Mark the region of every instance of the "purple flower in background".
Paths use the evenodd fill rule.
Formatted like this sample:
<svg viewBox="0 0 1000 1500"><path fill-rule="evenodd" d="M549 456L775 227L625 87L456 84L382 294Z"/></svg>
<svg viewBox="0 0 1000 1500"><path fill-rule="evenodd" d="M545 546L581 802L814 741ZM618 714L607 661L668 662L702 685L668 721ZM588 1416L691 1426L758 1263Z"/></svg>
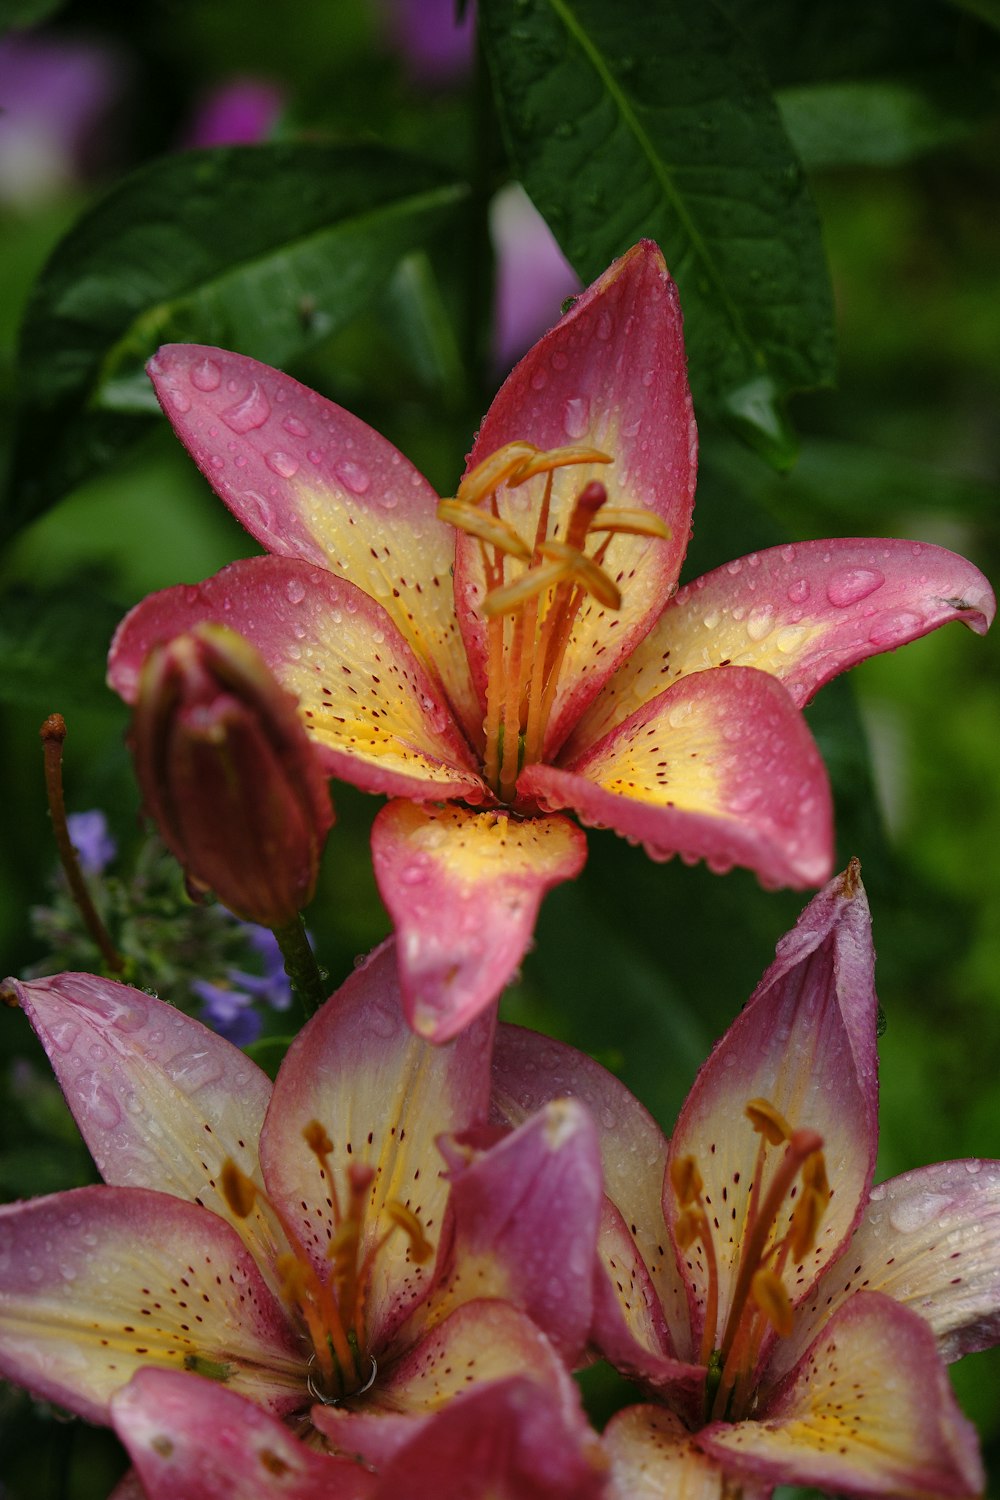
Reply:
<svg viewBox="0 0 1000 1500"><path fill-rule="evenodd" d="M284 95L276 84L259 78L235 77L210 90L203 96L185 133L182 144L186 147L209 147L243 144L255 144L270 137L284 107Z"/></svg>
<svg viewBox="0 0 1000 1500"><path fill-rule="evenodd" d="M70 837L85 875L100 876L117 855L117 844L109 831L106 817L100 809L92 809L83 812L68 814L67 821Z"/></svg>
<svg viewBox="0 0 1000 1500"><path fill-rule="evenodd" d="M388 42L399 54L410 82L434 88L460 81L470 70L474 49L475 7L469 3L460 22L457 18L456 0L381 0L380 8L384 17Z"/></svg>
<svg viewBox="0 0 1000 1500"><path fill-rule="evenodd" d="M496 258L493 348L495 367L504 374L555 320L565 299L582 291L581 282L563 254L547 224L519 184L511 182L494 197L490 209L490 227Z"/></svg>
<svg viewBox="0 0 1000 1500"><path fill-rule="evenodd" d="M236 1046L244 1047L258 1039L263 1026L263 1017L253 1008L255 1000L276 1011L286 1011L291 1003L291 987L284 970L284 962L276 940L270 931L250 923L241 922L236 924L246 936L249 946L259 954L263 963L264 974L256 974L233 968L227 969L224 981L192 980L190 988L202 1003L201 1020L216 1032Z"/></svg>
<svg viewBox="0 0 1000 1500"><path fill-rule="evenodd" d="M203 1002L201 1018L207 1026L236 1046L243 1047L257 1040L263 1027L262 1017L252 1009L253 997L245 991L225 983L214 983L203 980L192 980L191 991Z"/></svg>
<svg viewBox="0 0 1000 1500"><path fill-rule="evenodd" d="M105 46L35 34L14 34L0 39L0 201L28 205L60 192L88 173L100 160L111 137L105 130L110 112L122 92L126 73L121 59Z"/></svg>

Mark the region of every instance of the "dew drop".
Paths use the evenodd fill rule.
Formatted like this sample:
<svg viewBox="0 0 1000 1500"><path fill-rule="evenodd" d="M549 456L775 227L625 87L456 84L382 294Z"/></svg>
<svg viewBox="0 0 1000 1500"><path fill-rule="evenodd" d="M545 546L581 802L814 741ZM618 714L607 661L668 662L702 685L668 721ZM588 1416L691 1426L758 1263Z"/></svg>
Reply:
<svg viewBox="0 0 1000 1500"><path fill-rule="evenodd" d="M548 380L548 372L543 368L537 368L531 377L530 384L533 390L538 391L542 390L546 385Z"/></svg>
<svg viewBox="0 0 1000 1500"><path fill-rule="evenodd" d="M752 610L747 620L745 628L748 635L753 641L760 641L770 634L774 623L772 610L770 606L760 606Z"/></svg>
<svg viewBox="0 0 1000 1500"><path fill-rule="evenodd" d="M267 454L265 460L269 468L279 476L289 479L295 475L299 468L299 462L296 457L282 450L276 450Z"/></svg>
<svg viewBox="0 0 1000 1500"><path fill-rule="evenodd" d="M217 470L221 470L225 465L225 460L220 454L212 454L210 458L211 467Z"/></svg>
<svg viewBox="0 0 1000 1500"><path fill-rule="evenodd" d="M810 585L807 579L801 578L789 585L787 593L788 598L790 602L797 604L803 603L809 597L810 591Z"/></svg>
<svg viewBox="0 0 1000 1500"><path fill-rule="evenodd" d="M232 431L243 434L260 427L267 421L271 413L270 403L265 393L258 382L254 381L245 397L241 400L221 413L222 419Z"/></svg>
<svg viewBox="0 0 1000 1500"><path fill-rule="evenodd" d="M565 352L558 350L551 355L551 364L553 369L557 371L563 371L568 367L569 361L568 357Z"/></svg>
<svg viewBox="0 0 1000 1500"><path fill-rule="evenodd" d="M217 389L221 382L221 370L217 362L206 356L192 367L190 375L191 384L198 390L204 393L208 393Z"/></svg>
<svg viewBox="0 0 1000 1500"><path fill-rule="evenodd" d="M369 473L364 467L352 460L339 460L334 467L334 472L344 485L354 493L360 495L365 493L369 488L371 482Z"/></svg>
<svg viewBox="0 0 1000 1500"><path fill-rule="evenodd" d="M885 580L883 573L870 569L859 568L845 570L836 574L829 580L826 590L829 602L837 608L846 608L865 599L882 586Z"/></svg>
<svg viewBox="0 0 1000 1500"><path fill-rule="evenodd" d="M297 579L292 579L287 583L285 593L290 603L295 604L299 604L304 600L306 592L305 587L301 581Z"/></svg>
<svg viewBox="0 0 1000 1500"><path fill-rule="evenodd" d="M869 643L881 649L887 649L906 643L922 623L920 616L911 612L904 611L877 617L869 633Z"/></svg>
<svg viewBox="0 0 1000 1500"><path fill-rule="evenodd" d="M598 319L595 330L597 339L603 342L607 342L611 338L613 330L613 323L611 317L607 312L603 312Z"/></svg>
<svg viewBox="0 0 1000 1500"><path fill-rule="evenodd" d="M299 438L306 438L309 434L309 430L305 423L295 416L291 414L285 416L282 422L282 427L292 435Z"/></svg>
<svg viewBox="0 0 1000 1500"><path fill-rule="evenodd" d="M189 412L191 408L191 401L181 390L172 390L169 395L169 401L172 408L176 411L183 415Z"/></svg>
<svg viewBox="0 0 1000 1500"><path fill-rule="evenodd" d="M779 630L775 638L775 644L778 650L785 654L790 654L798 648L807 633L806 628L802 626L790 625Z"/></svg>
<svg viewBox="0 0 1000 1500"><path fill-rule="evenodd" d="M568 436L574 439L581 439L586 433L588 428L590 407L589 400L583 397L573 397L566 400L563 413L565 430Z"/></svg>

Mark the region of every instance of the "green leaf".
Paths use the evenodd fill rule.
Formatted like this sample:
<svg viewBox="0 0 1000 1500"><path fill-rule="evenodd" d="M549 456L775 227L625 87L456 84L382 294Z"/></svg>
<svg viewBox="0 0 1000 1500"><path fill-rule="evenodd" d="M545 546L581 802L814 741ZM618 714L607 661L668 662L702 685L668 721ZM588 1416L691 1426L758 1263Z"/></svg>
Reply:
<svg viewBox="0 0 1000 1500"><path fill-rule="evenodd" d="M108 642L121 616L121 608L102 598L92 583L82 579L73 586L61 585L45 591L19 587L8 590L0 601L0 702L34 705L41 713L89 705L110 696L104 682L104 663Z"/></svg>
<svg viewBox="0 0 1000 1500"><path fill-rule="evenodd" d="M681 291L695 401L718 409L778 467L793 461L795 444L781 407L790 391L831 383L834 371L832 303L816 211L764 77L742 37L710 0L680 0L657 6L608 5L605 0L482 0L482 25L501 117L515 169L580 275L589 281L640 236L659 240Z"/></svg>
<svg viewBox="0 0 1000 1500"><path fill-rule="evenodd" d="M294 1038L292 1035L282 1037L263 1037L249 1044L243 1049L249 1057L271 1077L275 1078L282 1062Z"/></svg>
<svg viewBox="0 0 1000 1500"><path fill-rule="evenodd" d="M0 0L0 33L13 29L21 29L40 24L62 7L64 0Z"/></svg>
<svg viewBox="0 0 1000 1500"><path fill-rule="evenodd" d="M432 166L383 148L276 144L191 152L160 159L131 176L79 221L58 247L36 284L22 332L20 382L22 404L6 529L12 530L111 459L142 429L141 415L157 409L142 367L160 343L189 340L233 348L281 366L353 318L372 300L403 258L448 223L464 196L464 187Z"/></svg>
<svg viewBox="0 0 1000 1500"><path fill-rule="evenodd" d="M805 165L811 169L837 165L896 166L936 147L961 139L973 129L989 100L970 97L968 89L962 98L945 103L917 84L901 80L885 80L826 84L789 88L778 93L777 100L786 129Z"/></svg>

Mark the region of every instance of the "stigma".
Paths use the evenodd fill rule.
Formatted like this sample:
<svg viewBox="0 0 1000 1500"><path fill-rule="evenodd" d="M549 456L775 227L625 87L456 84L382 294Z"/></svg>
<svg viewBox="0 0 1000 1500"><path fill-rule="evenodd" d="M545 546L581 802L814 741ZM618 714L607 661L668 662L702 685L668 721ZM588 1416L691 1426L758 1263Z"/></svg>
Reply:
<svg viewBox="0 0 1000 1500"><path fill-rule="evenodd" d="M820 1135L810 1128L793 1128L768 1099L752 1099L743 1112L759 1139L746 1214L733 1273L731 1302L723 1319L720 1309L719 1259L715 1241L716 1224L705 1197L703 1178L693 1155L672 1160L669 1183L678 1208L674 1230L681 1251L698 1241L705 1257L706 1295L699 1361L706 1367L705 1421L737 1420L751 1414L754 1394L753 1378L763 1339L769 1328L785 1338L793 1331L793 1305L786 1281L815 1245L818 1229L831 1198Z"/></svg>
<svg viewBox="0 0 1000 1500"><path fill-rule="evenodd" d="M333 1145L320 1121L312 1120L303 1128L303 1138L319 1163L332 1210L334 1229L326 1254L327 1265L317 1269L287 1216L230 1158L224 1163L219 1184L230 1208L237 1217L246 1219L259 1199L270 1209L284 1234L288 1249L276 1259L280 1295L311 1346L306 1384L310 1396L324 1403L335 1403L366 1391L374 1383L377 1367L368 1347L367 1300L378 1256L392 1236L401 1232L409 1242L409 1256L419 1265L431 1260L435 1248L426 1235L418 1215L407 1205L391 1198L382 1204L376 1222L371 1222L371 1190L376 1174L371 1166L351 1162L338 1185L331 1161Z"/></svg>
<svg viewBox="0 0 1000 1500"><path fill-rule="evenodd" d="M479 541L485 588L479 608L486 623L487 647L483 775L501 802L514 803L518 776L524 765L541 760L559 683L575 624L586 599L592 598L603 608L617 612L622 602L619 586L604 565L609 544L616 533L669 539L669 528L654 512L609 506L606 484L594 478L580 485L562 531L553 517L553 482L557 471L612 464L611 456L592 446L573 446L544 450L519 440L503 446L466 474L455 497L440 501L437 516ZM543 482L534 534L526 538L500 511L500 490L513 490L537 478Z"/></svg>

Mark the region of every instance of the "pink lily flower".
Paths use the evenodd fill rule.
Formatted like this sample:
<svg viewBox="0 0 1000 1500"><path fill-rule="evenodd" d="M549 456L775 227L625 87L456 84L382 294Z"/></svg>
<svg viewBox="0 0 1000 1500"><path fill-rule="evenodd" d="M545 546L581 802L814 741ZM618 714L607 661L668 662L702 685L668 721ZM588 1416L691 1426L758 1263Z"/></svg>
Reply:
<svg viewBox="0 0 1000 1500"><path fill-rule="evenodd" d="M148 650L204 620L223 621L248 637L293 694L327 772L392 798L374 820L373 855L378 886L399 935L402 991L411 1026L436 1041L453 1036L501 992L526 950L543 892L578 874L586 858L583 833L559 808L642 843L653 858L705 859L717 872L747 864L766 884L806 886L827 879L833 859L828 777L799 708L836 672L957 618L983 633L996 611L989 585L973 565L940 548L899 541L847 540L790 545L734 562L676 591L693 509L696 445L677 294L657 247L644 241L614 263L515 367L484 418L456 496L443 502L397 450L359 420L283 375L243 356L187 344L161 349L149 367L159 398L176 431L223 500L271 555L235 563L201 585L171 588L142 601L121 625L110 652L109 683L131 703Z"/></svg>
<svg viewBox="0 0 1000 1500"><path fill-rule="evenodd" d="M578 1359L592 1319L591 1262L584 1246L595 1244L602 1187L596 1137L585 1109L559 1100L498 1144L502 1155L460 1143L486 1112L493 1023L486 1016L447 1048L433 1048L404 1025L391 942L354 973L295 1039L273 1085L254 1063L198 1022L142 992L88 974L64 975L5 987L34 1024L106 1183L0 1208L0 1372L91 1420L108 1422L113 1398L137 1371L153 1365L200 1376L283 1417L305 1417L313 1406L350 1427L352 1452L380 1452L397 1431L471 1386L530 1370L572 1410L576 1397L558 1351ZM359 1409L385 1413L386 1433L367 1434ZM543 1234L544 1212L566 1200L555 1232ZM445 1133L451 1187L436 1139ZM554 1344L528 1315L550 1323Z"/></svg>
<svg viewBox="0 0 1000 1500"><path fill-rule="evenodd" d="M495 1055L495 1107L508 1122L560 1094L579 1097L600 1123L606 1188L593 1333L594 1345L658 1401L619 1412L605 1433L614 1496L720 1496L732 1486L766 1497L777 1484L799 1484L851 1495L969 1496L981 1493L983 1479L975 1434L953 1400L944 1362L1000 1339L1000 1162L956 1161L914 1171L872 1188L877 1138L876 996L869 913L855 865L816 896L778 948L775 962L697 1076L669 1144L620 1083L573 1049L546 1041L544 1069L532 1034L502 1027Z"/></svg>
<svg viewBox="0 0 1000 1500"><path fill-rule="evenodd" d="M149 1500L231 1500L269 1500L280 1493L304 1500L432 1500L446 1494L452 1500L598 1500L605 1490L607 1464L596 1437L576 1412L569 1421L556 1394L530 1376L514 1377L464 1392L422 1423L375 1470L356 1461L313 1451L268 1413L228 1391L183 1374L144 1369L112 1401L115 1426L132 1457Z"/></svg>

